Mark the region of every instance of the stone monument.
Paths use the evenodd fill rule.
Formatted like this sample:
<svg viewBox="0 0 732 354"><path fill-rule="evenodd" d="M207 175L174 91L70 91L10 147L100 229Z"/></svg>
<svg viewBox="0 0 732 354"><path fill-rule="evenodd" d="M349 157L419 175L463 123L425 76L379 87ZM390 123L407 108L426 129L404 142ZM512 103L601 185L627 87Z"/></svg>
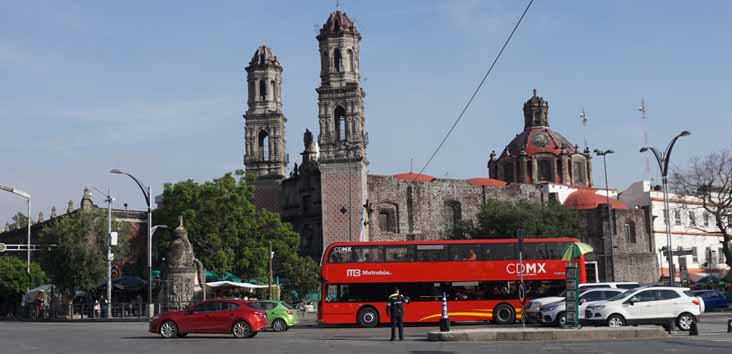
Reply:
<svg viewBox="0 0 732 354"><path fill-rule="evenodd" d="M173 311L185 309L192 302L194 295L196 275L203 289L205 289L205 274L201 268L200 263L195 258L192 246L189 240L187 231L184 227L182 217L179 217L179 226L174 230L175 238L169 247L166 277L161 289L160 296L162 305L169 311Z"/></svg>

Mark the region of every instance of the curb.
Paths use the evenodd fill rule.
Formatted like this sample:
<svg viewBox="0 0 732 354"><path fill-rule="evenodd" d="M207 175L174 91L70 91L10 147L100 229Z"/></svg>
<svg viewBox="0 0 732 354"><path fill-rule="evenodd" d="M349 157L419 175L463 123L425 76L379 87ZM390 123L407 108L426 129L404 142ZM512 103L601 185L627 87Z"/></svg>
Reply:
<svg viewBox="0 0 732 354"><path fill-rule="evenodd" d="M611 328L557 329L490 329L486 328L480 329L457 330L446 332L433 331L429 332L427 337L428 341L448 341L452 342L461 341L573 341L596 340L629 339L646 339L669 338L670 336L662 327L652 327Z"/></svg>

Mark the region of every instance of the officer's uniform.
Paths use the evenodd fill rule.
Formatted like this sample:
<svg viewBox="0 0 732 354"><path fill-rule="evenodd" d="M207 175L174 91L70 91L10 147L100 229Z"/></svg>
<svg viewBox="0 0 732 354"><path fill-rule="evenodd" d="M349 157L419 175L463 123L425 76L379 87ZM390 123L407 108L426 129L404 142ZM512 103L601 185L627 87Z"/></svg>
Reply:
<svg viewBox="0 0 732 354"><path fill-rule="evenodd" d="M391 340L393 341L395 338L395 331L397 325L399 329L399 339L403 341L403 319L404 309L403 304L409 303L410 299L406 296L399 294L395 293L390 295L387 301L387 313L390 317L391 321Z"/></svg>

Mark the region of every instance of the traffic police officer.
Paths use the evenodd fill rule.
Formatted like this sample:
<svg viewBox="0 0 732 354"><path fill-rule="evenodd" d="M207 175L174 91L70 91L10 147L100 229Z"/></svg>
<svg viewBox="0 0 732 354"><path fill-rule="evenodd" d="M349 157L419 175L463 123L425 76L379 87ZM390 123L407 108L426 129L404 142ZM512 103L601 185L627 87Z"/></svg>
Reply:
<svg viewBox="0 0 732 354"><path fill-rule="evenodd" d="M403 341L403 323L404 305L410 302L409 298L399 293L399 289L395 286L393 293L388 297L387 304L387 313L390 317L391 321L391 336L390 341L394 341L395 337L395 331L397 325L399 328L399 339Z"/></svg>

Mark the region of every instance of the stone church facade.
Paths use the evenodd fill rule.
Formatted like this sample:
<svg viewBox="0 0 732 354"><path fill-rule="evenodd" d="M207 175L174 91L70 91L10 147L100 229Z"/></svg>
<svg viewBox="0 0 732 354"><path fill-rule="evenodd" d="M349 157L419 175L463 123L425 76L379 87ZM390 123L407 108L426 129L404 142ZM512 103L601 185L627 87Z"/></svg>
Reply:
<svg viewBox="0 0 732 354"><path fill-rule="evenodd" d="M634 244L620 243L623 236L609 232L605 190L593 189L591 156L588 147L582 151L559 133L549 128L549 103L535 93L523 105L524 129L505 148L500 155L490 153L487 176L468 179L444 179L411 172L385 176L369 174L367 153L368 139L365 116L365 92L360 83L360 32L344 12L336 11L330 14L316 37L321 62L318 95L318 140L309 129L304 132L301 159L288 174L286 148L286 120L283 108L281 85L284 71L270 47L259 46L247 67L248 109L244 115L245 131L245 149L244 162L247 172L256 176L254 200L257 206L279 213L301 236L301 252L318 259L327 245L336 241L429 240L446 238L456 223L473 221L486 199L547 201L552 200L581 209L583 234L580 238L594 245L600 279L655 281L658 275L633 272L634 267L654 262L653 246L647 231L647 215L643 211L629 210L610 193L614 212L615 230L628 230L626 219L632 223ZM612 267L604 265L609 257L615 260Z"/></svg>

